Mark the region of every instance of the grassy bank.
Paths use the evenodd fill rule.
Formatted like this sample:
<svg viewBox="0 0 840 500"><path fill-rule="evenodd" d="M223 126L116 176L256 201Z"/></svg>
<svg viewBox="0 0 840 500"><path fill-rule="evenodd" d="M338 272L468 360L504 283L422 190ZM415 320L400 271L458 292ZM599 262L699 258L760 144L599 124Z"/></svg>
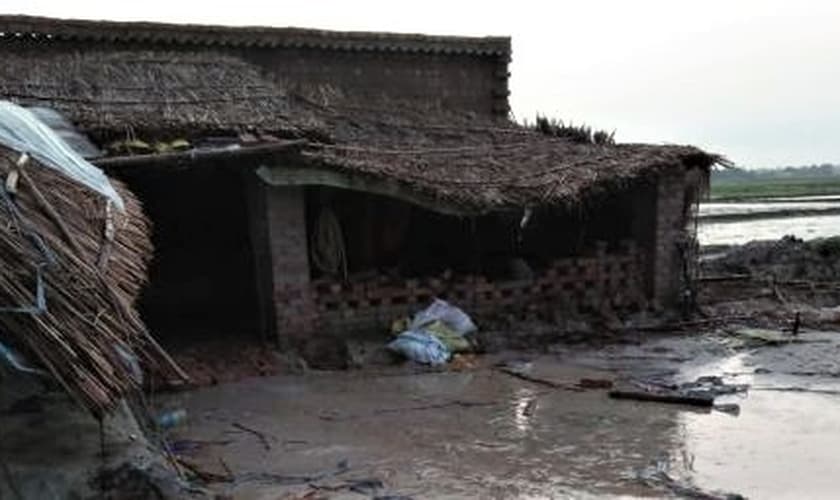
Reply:
<svg viewBox="0 0 840 500"><path fill-rule="evenodd" d="M718 181L713 178L711 184L710 198L715 201L731 201L761 198L783 197L840 195L840 177L818 179L811 178L803 179L765 179L750 181Z"/></svg>

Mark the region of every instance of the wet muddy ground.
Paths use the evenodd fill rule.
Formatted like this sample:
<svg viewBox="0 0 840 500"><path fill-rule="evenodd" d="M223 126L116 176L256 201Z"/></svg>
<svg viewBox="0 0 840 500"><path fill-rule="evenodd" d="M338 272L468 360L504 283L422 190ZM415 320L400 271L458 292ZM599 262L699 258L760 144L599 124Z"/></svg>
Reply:
<svg viewBox="0 0 840 500"><path fill-rule="evenodd" d="M166 397L164 405L187 408L189 421L172 432L174 450L198 468L233 480L208 484L213 490L240 499L317 498L523 498L624 498L673 496L681 492L736 493L752 498L833 498L840 489L840 418L840 332L807 332L781 345L763 345L720 331L687 336L649 336L640 341L599 347L558 347L537 355L518 353L482 357L474 370L434 372L405 367L255 378ZM718 398L719 403L738 403L740 414L680 406L609 399L605 389L576 389L582 379L688 381L702 375L724 375L726 382L751 385L747 393ZM556 388L517 378L495 367L500 360L539 379L552 381ZM664 483L662 473L673 481Z"/></svg>

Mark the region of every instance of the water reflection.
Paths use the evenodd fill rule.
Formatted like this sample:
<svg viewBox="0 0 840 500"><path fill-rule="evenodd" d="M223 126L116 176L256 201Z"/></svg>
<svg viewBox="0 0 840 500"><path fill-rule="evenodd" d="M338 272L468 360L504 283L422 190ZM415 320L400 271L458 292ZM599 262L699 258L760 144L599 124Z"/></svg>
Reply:
<svg viewBox="0 0 840 500"><path fill-rule="evenodd" d="M834 236L840 234L840 215L824 215L822 216L810 216L760 219L726 222L700 223L698 230L698 237L701 245L729 245L742 244L755 240L775 240L787 235L791 235L804 239L810 239Z"/></svg>
<svg viewBox="0 0 840 500"><path fill-rule="evenodd" d="M526 433L532 429L532 419L537 407L537 396L536 392L528 388L522 388L515 389L513 397L513 421L517 430L522 433Z"/></svg>
<svg viewBox="0 0 840 500"><path fill-rule="evenodd" d="M420 498L589 498L645 497L669 494L642 484L638 477L647 470L664 470L673 479L705 489L738 492L754 498L806 496L810 498L830 497L840 485L840 462L833 458L840 446L840 422L837 418L838 396L751 391L746 399L720 400L743 405L739 418L718 412L702 412L675 405L610 400L603 391L578 392L546 390L491 370L478 370L467 374L443 373L372 377L325 374L314 377L259 379L194 391L182 402L194 418L179 439L231 440L230 422L239 422L270 434L299 441L301 445L264 450L248 436L235 435L238 441L216 450L234 470L306 474L347 459L357 474L384 479L392 492L410 493ZM533 368L548 378L585 366L587 374L574 372L574 378L591 375L591 370L602 370L604 377L645 376L652 372L679 371L682 382L703 375L729 374L728 382L761 385L779 381L780 360L795 357L809 370L840 350L840 335L826 336L823 343L800 343L766 350L760 362L753 350L728 355L729 349L713 350L703 336L677 337L558 357L536 358ZM481 401L493 404L466 407L445 404L454 401ZM259 485L275 497L283 497L278 485ZM755 373L756 367L773 367L773 373ZM277 386L293 384L298 389L279 391ZM217 455L207 455L207 464L218 464ZM783 379L784 386L804 382Z"/></svg>

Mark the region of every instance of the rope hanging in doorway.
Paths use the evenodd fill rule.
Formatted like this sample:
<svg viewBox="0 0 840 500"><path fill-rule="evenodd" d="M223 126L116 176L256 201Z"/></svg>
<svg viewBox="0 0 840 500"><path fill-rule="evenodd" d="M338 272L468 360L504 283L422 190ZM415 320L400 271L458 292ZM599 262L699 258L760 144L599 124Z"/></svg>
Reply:
<svg viewBox="0 0 840 500"><path fill-rule="evenodd" d="M334 212L328 207L321 208L311 242L311 254L313 263L320 271L331 276L340 276L343 280L347 281L347 261L346 250L340 222Z"/></svg>

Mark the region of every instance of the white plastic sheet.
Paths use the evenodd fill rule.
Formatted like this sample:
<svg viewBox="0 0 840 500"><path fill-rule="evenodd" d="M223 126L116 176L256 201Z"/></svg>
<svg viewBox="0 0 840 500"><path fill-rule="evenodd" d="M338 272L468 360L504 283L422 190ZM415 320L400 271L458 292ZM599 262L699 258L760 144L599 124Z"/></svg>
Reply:
<svg viewBox="0 0 840 500"><path fill-rule="evenodd" d="M16 151L30 155L48 167L52 168L101 194L113 202L120 210L124 210L123 200L114 188L103 171L86 161L67 144L51 129L36 118L33 113L22 107L7 101L0 101L0 143Z"/></svg>
<svg viewBox="0 0 840 500"><path fill-rule="evenodd" d="M416 313L408 329L419 329L436 321L440 321L446 324L456 332L461 335L465 335L478 329L472 320L464 311L459 308L454 306L443 300L435 298L432 304L425 309Z"/></svg>

